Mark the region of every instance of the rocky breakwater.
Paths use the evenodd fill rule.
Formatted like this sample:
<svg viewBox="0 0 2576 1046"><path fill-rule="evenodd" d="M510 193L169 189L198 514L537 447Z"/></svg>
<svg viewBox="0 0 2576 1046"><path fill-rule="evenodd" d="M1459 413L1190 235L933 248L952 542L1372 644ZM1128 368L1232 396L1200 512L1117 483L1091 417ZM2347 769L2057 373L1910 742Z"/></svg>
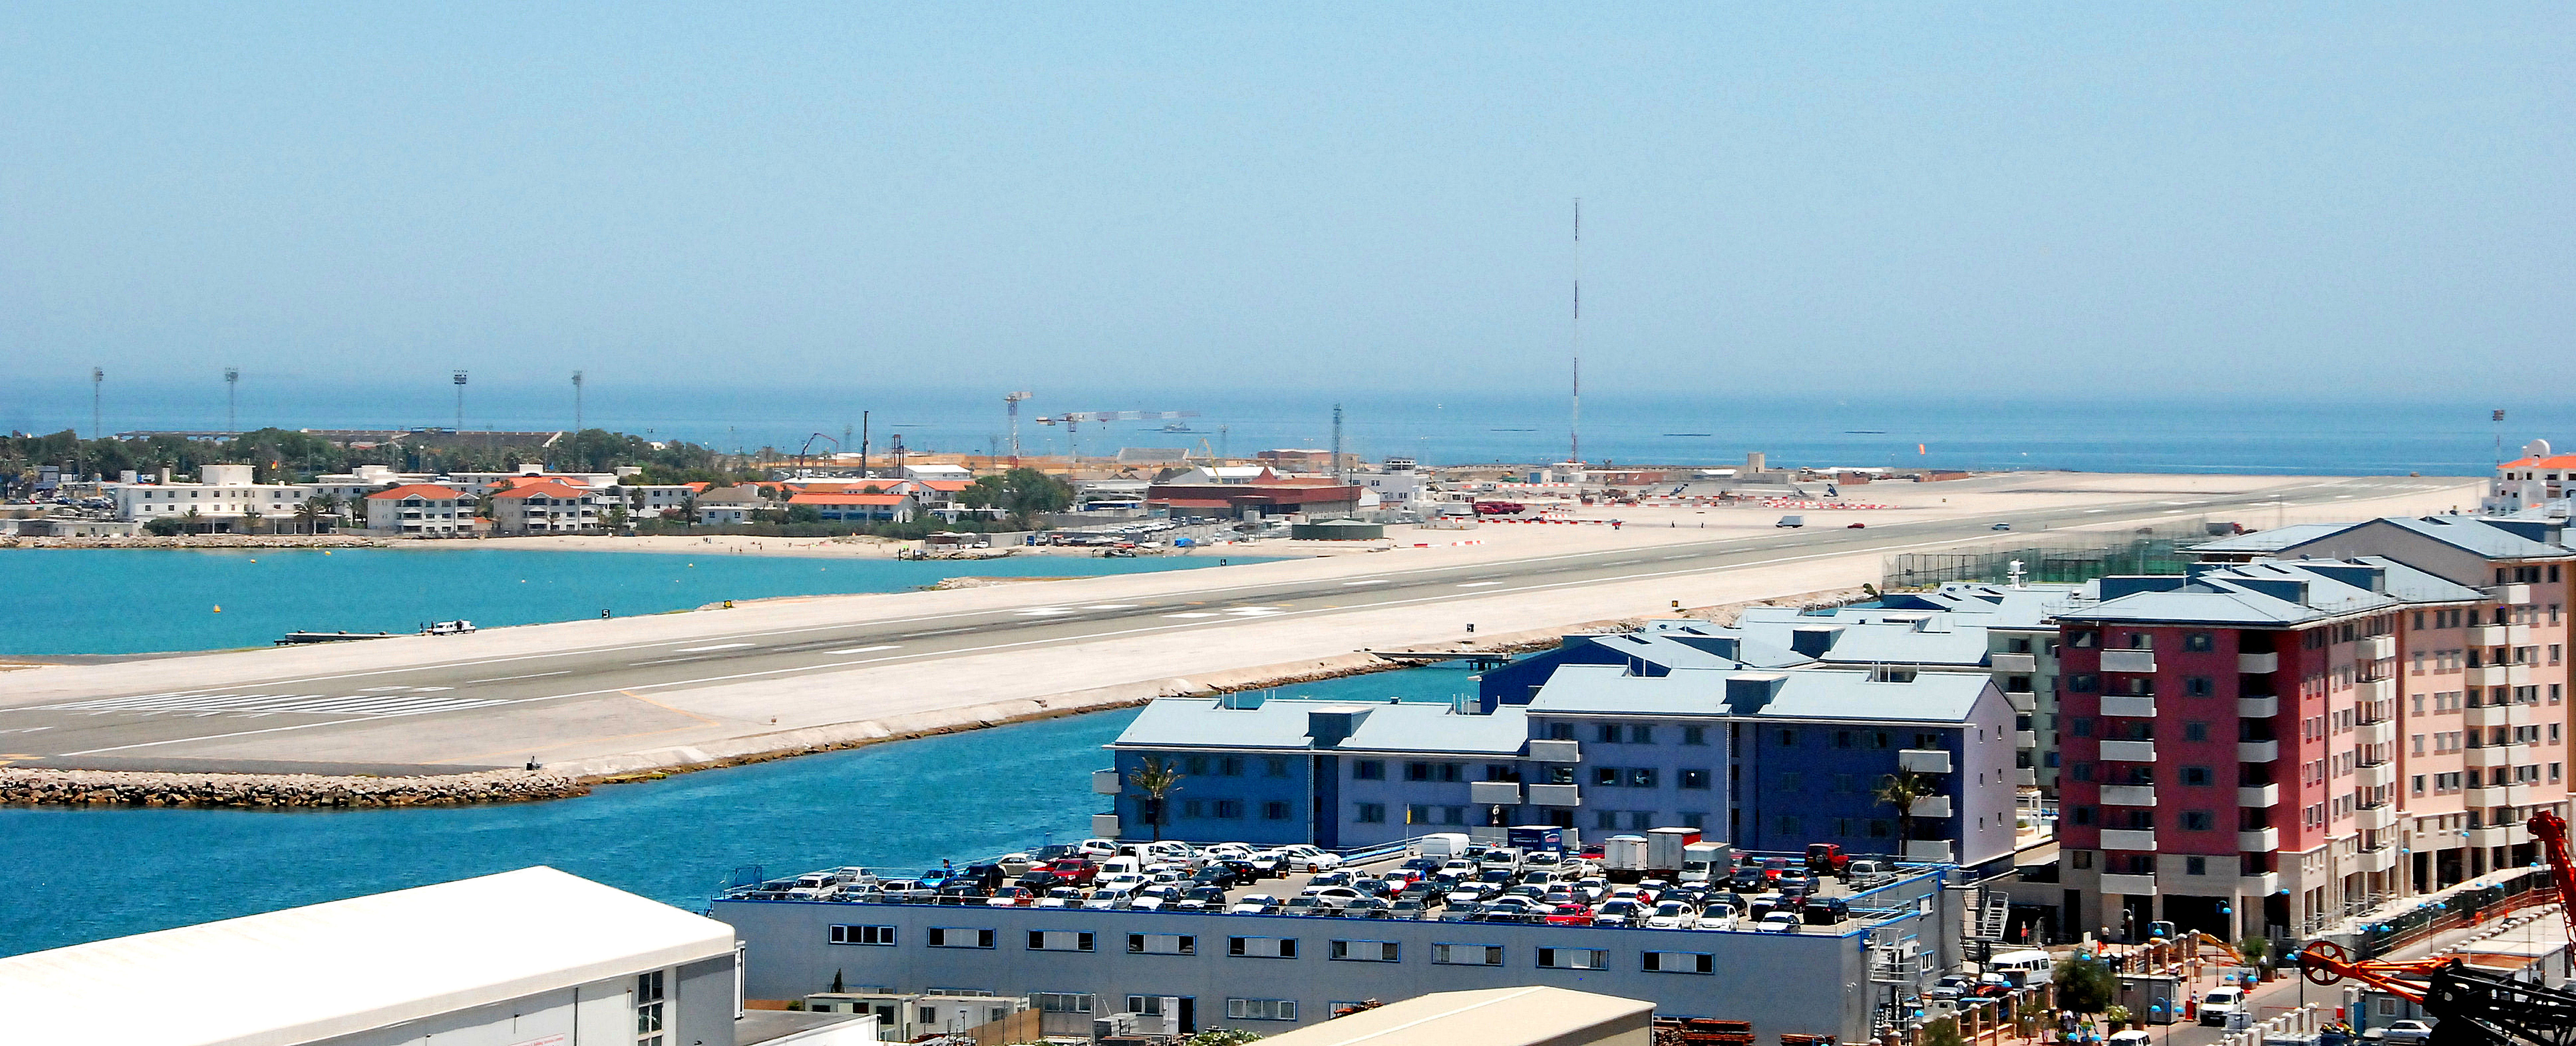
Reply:
<svg viewBox="0 0 2576 1046"><path fill-rule="evenodd" d="M106 805L275 809L346 809L521 802L583 795L591 789L578 778L550 771L500 770L451 775L406 777L186 773L0 768L0 805Z"/></svg>

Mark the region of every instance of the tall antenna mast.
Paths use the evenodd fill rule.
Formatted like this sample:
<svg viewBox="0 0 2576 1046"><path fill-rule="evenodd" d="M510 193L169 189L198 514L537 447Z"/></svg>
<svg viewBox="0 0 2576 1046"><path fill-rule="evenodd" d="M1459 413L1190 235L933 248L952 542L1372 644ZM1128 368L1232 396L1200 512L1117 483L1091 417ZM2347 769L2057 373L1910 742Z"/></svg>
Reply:
<svg viewBox="0 0 2576 1046"><path fill-rule="evenodd" d="M91 378L93 385L93 420L92 439L99 439L104 437L101 406L104 375L103 368L93 366Z"/></svg>
<svg viewBox="0 0 2576 1046"><path fill-rule="evenodd" d="M1018 426L1019 404L1033 397L1031 392L1025 391L1017 391L1004 394L1008 419L1008 433L1011 450L1011 458L1010 467L1014 469L1020 468L1021 446Z"/></svg>
<svg viewBox="0 0 2576 1046"><path fill-rule="evenodd" d="M1574 200L1573 229L1572 342L1571 346L1572 384L1569 461L1578 463L1583 460L1580 450L1580 290L1581 268L1580 239L1580 197Z"/></svg>
<svg viewBox="0 0 2576 1046"><path fill-rule="evenodd" d="M223 373L224 380L227 386L227 429L229 434L238 434L237 409L237 385L239 378L239 370L235 367L225 367Z"/></svg>
<svg viewBox="0 0 2576 1046"><path fill-rule="evenodd" d="M1343 407L1338 403L1334 406L1331 450L1332 458L1332 473L1337 484L1347 484L1347 473L1344 466L1342 434L1343 430Z"/></svg>
<svg viewBox="0 0 2576 1046"><path fill-rule="evenodd" d="M584 375L580 369L572 372L570 380L575 393L575 424L574 429L576 433L582 431L583 425L583 397Z"/></svg>

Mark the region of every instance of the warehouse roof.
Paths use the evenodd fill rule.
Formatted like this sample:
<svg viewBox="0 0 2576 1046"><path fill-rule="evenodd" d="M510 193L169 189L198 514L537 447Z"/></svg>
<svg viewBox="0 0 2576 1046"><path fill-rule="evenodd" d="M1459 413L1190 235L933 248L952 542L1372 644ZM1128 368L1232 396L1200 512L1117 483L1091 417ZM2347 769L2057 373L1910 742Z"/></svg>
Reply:
<svg viewBox="0 0 2576 1046"><path fill-rule="evenodd" d="M731 955L735 932L724 924L544 866L21 955L0 960L0 1042L154 1046L285 1046L351 1034L645 970ZM136 1005L138 990L150 995L151 1005Z"/></svg>
<svg viewBox="0 0 2576 1046"><path fill-rule="evenodd" d="M1475 1043L1481 1046L1535 1046L1540 1043L1572 1046L1616 1042L1643 1042L1647 1038L1654 1006L1652 1002L1546 986L1528 986L1435 993L1357 1012L1322 1023L1284 1032L1262 1040L1268 1046L1444 1046L1455 1043Z"/></svg>

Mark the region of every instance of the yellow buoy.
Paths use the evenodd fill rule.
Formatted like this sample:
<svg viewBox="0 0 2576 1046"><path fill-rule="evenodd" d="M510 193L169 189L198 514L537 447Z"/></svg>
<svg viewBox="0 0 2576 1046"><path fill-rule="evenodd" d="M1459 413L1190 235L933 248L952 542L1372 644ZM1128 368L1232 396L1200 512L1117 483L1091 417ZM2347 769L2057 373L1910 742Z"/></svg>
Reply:
<svg viewBox="0 0 2576 1046"><path fill-rule="evenodd" d="M222 612L220 605L213 606L213 612L218 613Z"/></svg>

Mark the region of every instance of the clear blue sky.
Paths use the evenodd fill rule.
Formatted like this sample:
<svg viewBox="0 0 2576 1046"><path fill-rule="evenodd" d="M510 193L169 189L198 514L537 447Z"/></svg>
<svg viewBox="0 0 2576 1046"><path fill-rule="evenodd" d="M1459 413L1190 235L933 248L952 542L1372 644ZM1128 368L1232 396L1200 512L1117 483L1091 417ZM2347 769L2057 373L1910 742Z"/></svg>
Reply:
<svg viewBox="0 0 2576 1046"><path fill-rule="evenodd" d="M1584 198L1587 383L1609 394L1741 385L2199 392L2290 380L2312 395L2465 395L2576 380L2571 141L2576 9L2562 4L1630 5L1233 5L23 4L0 8L0 380L65 389L96 364L135 377L241 366L252 375L435 383L447 367L557 382L574 366L623 380L746 386L893 374L935 385L1253 388L1314 385L1329 366L1361 371L1379 388L1496 388L1562 383L1571 200Z"/></svg>

